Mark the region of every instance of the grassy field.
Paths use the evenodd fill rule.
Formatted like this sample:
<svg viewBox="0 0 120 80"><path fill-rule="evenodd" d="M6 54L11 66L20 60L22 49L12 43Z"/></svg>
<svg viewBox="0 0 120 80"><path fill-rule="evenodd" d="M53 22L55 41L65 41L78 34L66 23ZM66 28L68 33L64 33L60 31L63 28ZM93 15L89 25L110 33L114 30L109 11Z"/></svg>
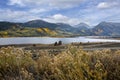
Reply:
<svg viewBox="0 0 120 80"><path fill-rule="evenodd" d="M0 80L120 80L120 50L114 50L114 51L109 49L97 50L91 50L93 51L86 50L82 50L85 48L77 45L79 44L73 44L71 45L65 45L57 46L49 45L49 46L53 47L50 49L40 49L41 48L35 49L24 49L29 47L28 46L26 47L20 46L22 47L1 47L0 50ZM31 48L39 47L43 45L36 45L32 46L31 44ZM57 54L52 53L51 49L53 52L56 50L60 50L60 51L57 52ZM63 48L63 52L59 49L60 47ZM49 48L48 45L46 45L44 45L45 48L47 47ZM80 44L84 46L88 44ZM89 43L88 45L94 45ZM99 47L101 43L99 43Z"/></svg>

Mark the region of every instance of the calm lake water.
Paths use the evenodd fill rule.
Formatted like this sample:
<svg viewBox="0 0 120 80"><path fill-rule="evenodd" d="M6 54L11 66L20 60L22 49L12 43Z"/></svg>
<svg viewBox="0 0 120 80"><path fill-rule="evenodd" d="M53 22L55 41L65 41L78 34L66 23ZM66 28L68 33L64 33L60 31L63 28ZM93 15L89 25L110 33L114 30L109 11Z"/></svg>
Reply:
<svg viewBox="0 0 120 80"><path fill-rule="evenodd" d="M71 43L74 42L120 42L120 40L110 39L96 39L93 37L79 37L65 38L59 38L45 37L18 37L16 38L0 38L0 45L4 45L19 44L51 44L56 42L57 41L61 41L65 44Z"/></svg>

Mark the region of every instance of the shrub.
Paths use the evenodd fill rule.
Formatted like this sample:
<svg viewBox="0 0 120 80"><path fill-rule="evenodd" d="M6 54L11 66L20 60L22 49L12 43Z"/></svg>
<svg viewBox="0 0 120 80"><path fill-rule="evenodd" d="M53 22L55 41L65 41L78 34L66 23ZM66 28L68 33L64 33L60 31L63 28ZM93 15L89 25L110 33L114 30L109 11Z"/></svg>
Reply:
<svg viewBox="0 0 120 80"><path fill-rule="evenodd" d="M62 41L60 41L59 40L58 45L62 45Z"/></svg>
<svg viewBox="0 0 120 80"><path fill-rule="evenodd" d="M0 50L0 80L41 80L120 80L120 52L119 50L115 51L108 50L94 51L90 51L86 52L80 48L71 47L71 45L66 51L62 52L57 55L52 55L47 52L43 51L37 51L33 53L30 52L25 50L12 47L2 48ZM36 58L35 59L33 58L34 54Z"/></svg>
<svg viewBox="0 0 120 80"><path fill-rule="evenodd" d="M54 46L57 46L59 44L56 42L55 41Z"/></svg>

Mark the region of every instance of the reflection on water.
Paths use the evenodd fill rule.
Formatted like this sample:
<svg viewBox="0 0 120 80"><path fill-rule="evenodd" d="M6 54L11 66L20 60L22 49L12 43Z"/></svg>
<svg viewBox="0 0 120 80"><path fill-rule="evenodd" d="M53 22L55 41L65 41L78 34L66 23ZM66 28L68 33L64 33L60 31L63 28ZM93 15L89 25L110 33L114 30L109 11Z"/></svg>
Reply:
<svg viewBox="0 0 120 80"><path fill-rule="evenodd" d="M120 40L110 39L98 39L86 37L81 37L67 38L59 38L45 37L18 37L16 38L0 38L0 45L16 44L51 44L57 41L61 41L65 44L71 43L74 42L120 42Z"/></svg>

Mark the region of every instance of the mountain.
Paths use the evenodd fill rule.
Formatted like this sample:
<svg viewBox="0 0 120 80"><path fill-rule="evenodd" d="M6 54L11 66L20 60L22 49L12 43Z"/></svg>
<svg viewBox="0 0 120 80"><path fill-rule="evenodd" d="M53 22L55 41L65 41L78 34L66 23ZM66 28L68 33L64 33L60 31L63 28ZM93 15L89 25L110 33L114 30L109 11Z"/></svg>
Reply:
<svg viewBox="0 0 120 80"><path fill-rule="evenodd" d="M45 28L54 29L59 25L53 24L55 23L51 23L41 20L31 20L33 21L29 21L25 23L21 24L21 26L28 27L41 28Z"/></svg>
<svg viewBox="0 0 120 80"><path fill-rule="evenodd" d="M0 31L1 31L13 28L13 26L16 26L17 28L17 24L10 22L6 22L2 21L1 23L0 21Z"/></svg>
<svg viewBox="0 0 120 80"><path fill-rule="evenodd" d="M80 24L73 26L76 28L85 30L91 27L85 23L80 23Z"/></svg>
<svg viewBox="0 0 120 80"><path fill-rule="evenodd" d="M60 23L50 23L45 21L39 20L33 20L31 21L30 21L23 23L6 22L4 21L0 22L0 37L22 37L43 36L51 36L58 37L75 36L120 36L120 23L104 22L102 22L97 25L93 28L91 30L87 24L83 23L77 24L79 25L72 26L68 24Z"/></svg>
<svg viewBox="0 0 120 80"><path fill-rule="evenodd" d="M90 26L85 23L79 23L79 24L74 26L76 29L76 31L83 35L90 35Z"/></svg>
<svg viewBox="0 0 120 80"><path fill-rule="evenodd" d="M68 24L62 23L57 23L58 26L57 29L67 32L74 32L75 28Z"/></svg>
<svg viewBox="0 0 120 80"><path fill-rule="evenodd" d="M37 28L47 28L53 30L55 30L58 34L65 35L72 35L70 36L77 35L86 35L85 31L86 32L87 31L76 28L75 27L68 24L62 23L50 23L45 21L39 20L33 20L28 22L27 22L21 25L22 26L26 27L30 27L34 28L32 27ZM87 27L89 26L84 24L85 27ZM82 27L82 26L81 25L81 27ZM86 30L87 30L87 29L86 28Z"/></svg>
<svg viewBox="0 0 120 80"><path fill-rule="evenodd" d="M21 26L35 28L46 28L56 31L58 34L63 35L69 35L76 34L75 28L69 25L70 24L60 23L51 23L41 20L33 20L22 24ZM74 32L75 32L75 33L74 34Z"/></svg>
<svg viewBox="0 0 120 80"><path fill-rule="evenodd" d="M69 32L69 27L71 29L73 27L67 24L61 23L51 23L41 20L33 20L22 24L21 26L27 27L31 27L34 28L32 27L37 28L45 28L54 29L52 30L58 29L67 31L68 30Z"/></svg>
<svg viewBox="0 0 120 80"><path fill-rule="evenodd" d="M92 32L92 35L103 36L120 36L120 23L106 22L102 22L100 23L96 26L93 28L91 32Z"/></svg>
<svg viewBox="0 0 120 80"><path fill-rule="evenodd" d="M18 37L27 36L72 36L77 34L73 32L75 32L75 28L74 28L71 26L67 24L59 23L50 23L45 21L39 20L31 20L33 21L29 21L24 23L19 23L5 22L1 22L0 25L0 31L1 29L0 34L1 38L3 36L7 37L8 36L12 37L16 37L20 36Z"/></svg>

